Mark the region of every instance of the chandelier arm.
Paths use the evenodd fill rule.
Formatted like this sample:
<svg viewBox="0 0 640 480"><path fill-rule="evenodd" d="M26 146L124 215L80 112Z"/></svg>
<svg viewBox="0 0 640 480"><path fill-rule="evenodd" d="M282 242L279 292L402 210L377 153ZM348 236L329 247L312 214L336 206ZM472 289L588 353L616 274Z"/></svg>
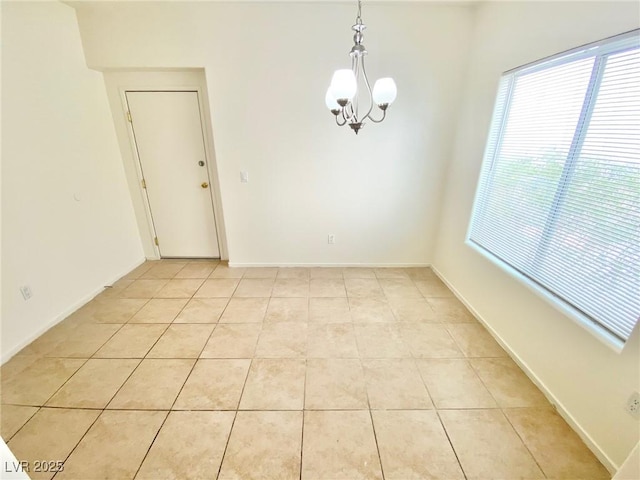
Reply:
<svg viewBox="0 0 640 480"><path fill-rule="evenodd" d="M383 114L381 118L378 120L377 120L370 115L369 116L368 118L373 122L376 123L380 123L385 119L386 115L386 109L385 109L381 111L383 112Z"/></svg>
<svg viewBox="0 0 640 480"><path fill-rule="evenodd" d="M356 113L353 108L353 103L349 102L345 108L343 109L345 112L345 116L344 118L346 122L353 122L353 118L357 118Z"/></svg>
<svg viewBox="0 0 640 480"><path fill-rule="evenodd" d="M339 125L344 125L347 121L348 118L347 115L346 111L348 107L348 104L342 108L340 113L341 117L342 115L343 123Z"/></svg>
<svg viewBox="0 0 640 480"><path fill-rule="evenodd" d="M348 122L345 120L341 122L339 120L339 115L337 115L335 116L336 124L339 126L343 126ZM344 114L343 117L344 119Z"/></svg>
<svg viewBox="0 0 640 480"><path fill-rule="evenodd" d="M350 102L342 109L343 117L346 123L347 121L351 122L355 117L356 122L357 120L357 116L356 116L353 108L353 104Z"/></svg>
<svg viewBox="0 0 640 480"><path fill-rule="evenodd" d="M370 115L373 109L374 102L373 101L372 91L369 83L365 68L364 61L364 56L362 56L361 61L361 68L364 79L365 84L367 88L369 99L370 104L367 113L363 116L361 122L368 118L372 119L376 123Z"/></svg>

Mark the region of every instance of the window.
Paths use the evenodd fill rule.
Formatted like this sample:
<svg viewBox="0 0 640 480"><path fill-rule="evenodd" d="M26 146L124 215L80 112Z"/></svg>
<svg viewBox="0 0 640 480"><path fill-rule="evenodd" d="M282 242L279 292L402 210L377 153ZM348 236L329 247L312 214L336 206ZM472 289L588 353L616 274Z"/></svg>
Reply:
<svg viewBox="0 0 640 480"><path fill-rule="evenodd" d="M629 337L640 315L640 30L570 51L505 73L501 78L468 236L468 243L526 283L572 317L619 349Z"/></svg>

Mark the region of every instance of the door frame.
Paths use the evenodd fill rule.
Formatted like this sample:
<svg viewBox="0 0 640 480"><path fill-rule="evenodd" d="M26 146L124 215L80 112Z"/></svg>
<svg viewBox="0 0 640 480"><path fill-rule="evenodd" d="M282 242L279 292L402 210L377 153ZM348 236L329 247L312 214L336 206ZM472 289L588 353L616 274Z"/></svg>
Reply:
<svg viewBox="0 0 640 480"><path fill-rule="evenodd" d="M204 69L158 70L124 70L103 71L112 112L132 201L135 212L143 248L148 259L160 259L160 251L154 242L155 233L149 200L142 186L142 171L131 123L127 119L128 106L126 98L126 91L195 91L198 97L199 109L207 166L207 172L211 189L211 199L221 261L229 259L219 177L214 149L211 121Z"/></svg>

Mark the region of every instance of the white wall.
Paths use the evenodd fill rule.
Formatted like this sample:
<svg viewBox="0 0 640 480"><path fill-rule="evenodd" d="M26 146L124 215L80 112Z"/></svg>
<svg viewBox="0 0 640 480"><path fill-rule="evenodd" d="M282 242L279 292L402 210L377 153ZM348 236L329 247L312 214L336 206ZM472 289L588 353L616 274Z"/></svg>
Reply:
<svg viewBox="0 0 640 480"><path fill-rule="evenodd" d="M3 361L54 323L143 260L143 256L101 74L88 70L85 64L74 9L57 2L2 2L2 338L1 349ZM34 295L28 302L22 299L18 287L29 284Z"/></svg>
<svg viewBox="0 0 640 480"><path fill-rule="evenodd" d="M500 72L561 51L638 27L638 3L597 2L512 2L485 4L479 7L465 97L461 111L454 152L448 174L441 221L433 265L537 379L604 455L610 466L620 466L639 439L639 423L623 410L628 396L640 387L640 364L638 327L622 353L616 353L464 244Z"/></svg>
<svg viewBox="0 0 640 480"><path fill-rule="evenodd" d="M233 264L430 264L441 191L441 179L447 162L471 31L472 11L464 6L406 4L394 5L369 4L364 6L365 42L369 52L367 67L370 77L394 76L400 92L384 123L367 125L357 137L347 127L338 128L324 105L324 95L334 69L348 67L356 4L280 3L255 4L155 2L111 2L84 4L76 4L86 58L91 68L205 68L230 259ZM249 184L239 184L239 170L249 171ZM336 246L326 244L329 233L336 234Z"/></svg>

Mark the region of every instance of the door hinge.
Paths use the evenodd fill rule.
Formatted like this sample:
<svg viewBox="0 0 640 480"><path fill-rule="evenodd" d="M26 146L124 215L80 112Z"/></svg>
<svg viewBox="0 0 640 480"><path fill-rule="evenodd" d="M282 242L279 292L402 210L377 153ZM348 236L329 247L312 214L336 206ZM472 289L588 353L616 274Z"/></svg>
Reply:
<svg viewBox="0 0 640 480"><path fill-rule="evenodd" d="M130 111L127 111L126 113L127 121L131 123L132 123L132 119Z"/></svg>
<svg viewBox="0 0 640 480"><path fill-rule="evenodd" d="M154 242L156 246L159 246L159 242L157 237L154 237Z"/></svg>
<svg viewBox="0 0 640 480"><path fill-rule="evenodd" d="M144 178L141 181L142 188L144 189L148 188L146 186L146 182Z"/></svg>

